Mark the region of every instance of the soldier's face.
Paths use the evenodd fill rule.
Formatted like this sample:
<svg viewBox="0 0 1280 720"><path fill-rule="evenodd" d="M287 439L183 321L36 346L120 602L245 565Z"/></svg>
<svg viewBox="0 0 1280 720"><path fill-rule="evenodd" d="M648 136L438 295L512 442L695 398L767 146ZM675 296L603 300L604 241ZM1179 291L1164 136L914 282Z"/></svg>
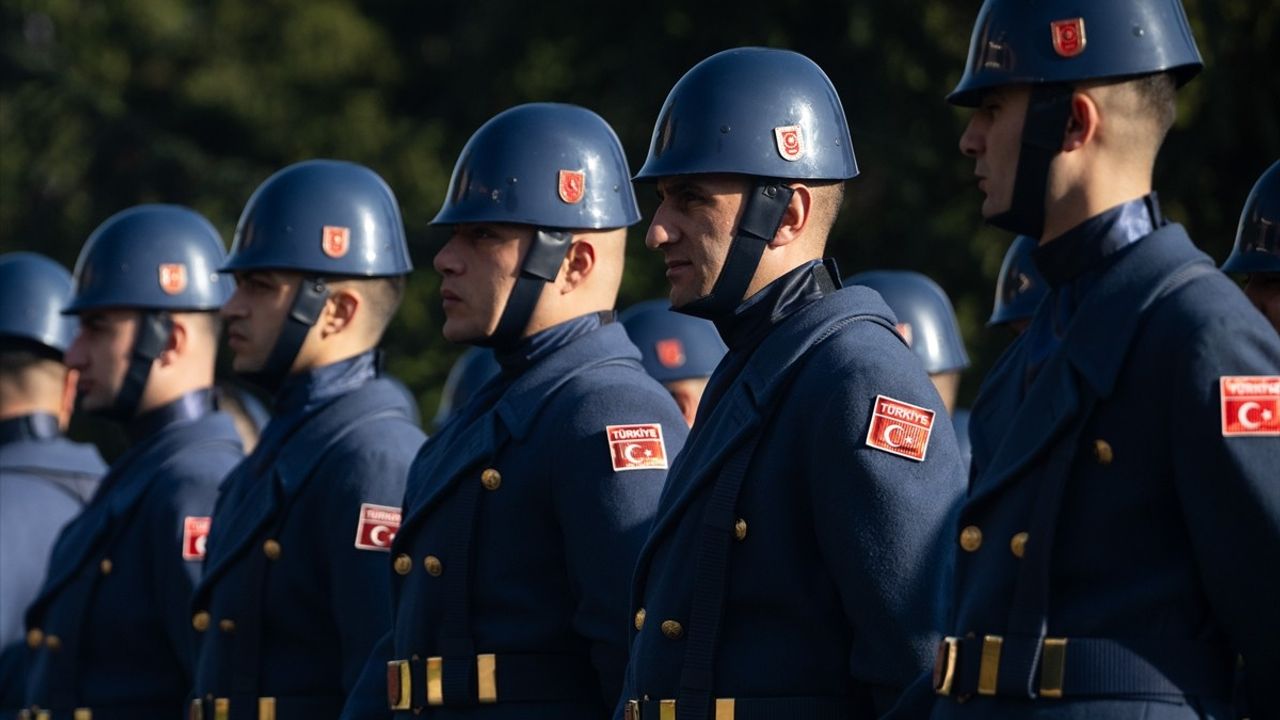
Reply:
<svg viewBox="0 0 1280 720"><path fill-rule="evenodd" d="M975 172L977 187L986 195L981 210L984 218L990 218L1011 209L1023 128L1030 92L1026 86L1013 86L994 89L984 94L980 105L974 112L960 140L960 151L975 160Z"/></svg>
<svg viewBox="0 0 1280 720"><path fill-rule="evenodd" d="M660 202L646 236L646 245L651 249L661 251L666 265L666 276L671 287L670 300L673 306L680 307L710 293L725 263L749 187L748 181L740 176L728 175L692 175L659 179L656 189Z"/></svg>
<svg viewBox="0 0 1280 720"><path fill-rule="evenodd" d="M78 332L65 355L65 362L73 370L79 373L77 388L79 408L88 411L104 410L112 406L124 380L134 342L139 314L135 311L119 310L97 310L81 313Z"/></svg>
<svg viewBox="0 0 1280 720"><path fill-rule="evenodd" d="M1249 299L1263 314L1275 329L1280 333L1280 273L1254 273L1249 276L1244 289L1246 295Z"/></svg>
<svg viewBox="0 0 1280 720"><path fill-rule="evenodd" d="M442 278L440 291L443 309L446 317L442 333L447 340L457 343L474 342L489 336L495 331L518 275L521 257L532 242L533 230L527 226L496 223L478 223L454 225L450 238L433 259L433 265Z"/></svg>
<svg viewBox="0 0 1280 720"><path fill-rule="evenodd" d="M236 372L255 372L263 368L273 348L302 277L295 273L267 271L236 273L237 288L221 310L227 334L228 347L233 353L232 365Z"/></svg>

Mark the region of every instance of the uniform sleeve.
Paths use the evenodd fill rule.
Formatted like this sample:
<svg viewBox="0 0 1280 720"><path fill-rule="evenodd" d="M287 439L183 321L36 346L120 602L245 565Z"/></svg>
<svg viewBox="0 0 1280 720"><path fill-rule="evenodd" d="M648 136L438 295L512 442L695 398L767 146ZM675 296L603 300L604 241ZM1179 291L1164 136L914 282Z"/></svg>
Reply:
<svg viewBox="0 0 1280 720"><path fill-rule="evenodd" d="M556 512L563 532L566 563L578 606L572 619L574 630L591 642L591 659L600 679L604 703L611 708L619 697L628 656L628 636L630 584L636 561L655 514L659 497L672 459L683 447L688 428L669 394L646 378L629 379L561 400L552 408L573 419L568 427L547 424L559 433L569 432L569 437L551 443L553 496ZM666 461L662 468L615 469L614 455L605 427L619 425L660 426ZM640 457L649 446L633 448L633 457Z"/></svg>
<svg viewBox="0 0 1280 720"><path fill-rule="evenodd" d="M354 687L348 696L339 720L388 720L393 716L387 705L386 665L391 659L392 637L389 629L376 644L366 660Z"/></svg>
<svg viewBox="0 0 1280 720"><path fill-rule="evenodd" d="M1197 344L1188 349L1176 379L1171 427L1177 487L1202 580L1217 620L1243 659L1252 717L1280 717L1280 701L1271 689L1280 667L1280 615L1276 611L1280 601L1280 547L1280 484L1277 480L1280 463L1280 437L1261 435L1224 436L1224 422L1237 420L1243 403L1233 404L1225 414L1220 394L1221 376L1280 376L1280 338L1258 318L1256 322L1226 321L1196 331ZM1280 402L1280 397L1244 409L1248 422L1258 422Z"/></svg>
<svg viewBox="0 0 1280 720"><path fill-rule="evenodd" d="M321 463L322 473L311 480L325 490L323 516L327 521L316 526L323 534L316 546L326 548L330 608L339 635L343 692L351 692L375 643L391 628L389 561L390 537L380 530L377 535L369 534L358 543L357 535L362 515L362 506L377 506L378 511L400 511L409 465L424 437L420 431L404 423L389 427L378 424L343 446L344 453L335 454ZM384 543L386 547L370 547Z"/></svg>
<svg viewBox="0 0 1280 720"><path fill-rule="evenodd" d="M938 395L914 359L904 352L901 363L860 364L846 370L844 386L822 385L827 404L814 397L815 429L808 453L811 501L816 533L823 558L837 584L853 634L849 671L854 680L871 688L879 713L887 711L910 684L931 668L950 583L952 544L947 541L966 482L952 428ZM936 411L923 462L901 457L870 446L866 438L878 394Z"/></svg>
<svg viewBox="0 0 1280 720"><path fill-rule="evenodd" d="M187 677L193 677L196 649L196 637L191 623L190 606L193 591L202 571L203 545L198 542L199 533L188 533L188 519L206 519L211 518L223 469L230 470L238 459L228 453L202 453L198 450L190 450L192 457L184 457L182 463L158 487L165 492L149 502L148 510L151 534L158 541L152 549L152 579L157 606L164 611L162 622L174 653L179 660Z"/></svg>

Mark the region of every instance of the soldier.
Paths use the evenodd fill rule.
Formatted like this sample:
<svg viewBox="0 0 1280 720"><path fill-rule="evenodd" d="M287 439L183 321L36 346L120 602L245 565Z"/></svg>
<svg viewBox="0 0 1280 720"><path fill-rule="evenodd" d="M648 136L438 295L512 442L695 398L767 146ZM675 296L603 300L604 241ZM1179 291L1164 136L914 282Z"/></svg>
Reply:
<svg viewBox="0 0 1280 720"><path fill-rule="evenodd" d="M727 350L714 324L707 320L671 311L670 302L664 300L650 300L633 305L620 315L620 319L633 343L641 350L643 365L650 376L662 383L675 400L687 423L691 426L711 374Z"/></svg>
<svg viewBox="0 0 1280 720"><path fill-rule="evenodd" d="M223 310L235 370L275 395L274 413L252 454L229 475L218 498L205 568L187 619L200 636L191 715L198 718L322 719L336 717L372 646L389 626L386 554L398 526L405 472L424 436L402 390L381 375L377 346L400 301L410 264L398 204L389 187L372 170L350 163L315 159L289 166L268 178L249 199L238 224L230 257L220 270L236 275L237 289Z"/></svg>
<svg viewBox="0 0 1280 720"><path fill-rule="evenodd" d="M1084 3L986 0L975 25L967 68L949 101L975 109L959 146L975 162L984 218L993 225L1041 239L1032 257L1051 288L1028 328L988 374L972 412L973 478L953 539L959 547L950 634L940 645L935 668L935 718L1231 718L1231 682L1237 652L1243 655L1255 717L1280 715L1272 684L1280 665L1280 574L1262 569L1280 567L1280 440L1280 338L1177 225L1164 218L1151 183L1156 154L1175 117L1175 90L1202 67L1186 17L1177 0L1131 0Z"/></svg>
<svg viewBox="0 0 1280 720"><path fill-rule="evenodd" d="M433 421L434 426L438 431L457 412L462 409L483 385L499 373L500 369L492 349L472 346L467 348L455 362L447 376L438 408Z"/></svg>
<svg viewBox="0 0 1280 720"><path fill-rule="evenodd" d="M623 271L626 228L639 220L624 154L611 128L597 115L579 106L541 103L512 107L489 120L472 136L459 157L444 204L432 223L451 227L451 236L435 257L446 319L442 333L448 341L493 347L501 369L421 450L411 470L401 531L393 544L393 628L371 657L360 688L349 703L345 717L395 717L579 719L606 717L616 701L626 660L627 584L665 478L668 458L680 451L687 431L669 394L643 372L638 351L611 317Z"/></svg>
<svg viewBox="0 0 1280 720"><path fill-rule="evenodd" d="M905 688L930 662L944 582L943 537L953 505L963 491L964 475L942 401L895 328L894 315L873 290L841 288L834 262L821 259L847 180L858 174L843 109L827 76L808 58L789 51L743 48L721 52L697 64L672 89L657 121L647 161L635 179L656 184L660 203L647 234L647 246L664 254L675 309L714 321L729 349L708 384L688 446L673 466L652 531L638 562L632 595L633 641L622 709L628 718L773 718L872 717L891 709Z"/></svg>
<svg viewBox="0 0 1280 720"><path fill-rule="evenodd" d="M1032 252L1038 244L1038 239L1024 235L1018 235L1014 239L1002 262L997 282L992 313L987 323L987 327L1007 326L1015 335L1021 335L1028 327L1037 307L1048 292L1048 286L1032 259Z"/></svg>
<svg viewBox="0 0 1280 720"><path fill-rule="evenodd" d="M1247 199L1239 223L1233 251L1221 268L1224 272L1247 274L1244 293L1276 330L1280 333L1280 161L1276 161L1258 180Z"/></svg>
<svg viewBox="0 0 1280 720"><path fill-rule="evenodd" d="M918 272L895 270L864 271L846 280L845 285L859 284L877 291L896 316L898 332L916 354L941 397L952 419L963 465L967 468L971 459L968 432L969 409L955 408L961 374L970 364L957 318L951 302L945 291L933 280Z"/></svg>
<svg viewBox="0 0 1280 720"><path fill-rule="evenodd" d="M73 442L63 437L74 401L77 374L66 367L62 358L76 331L75 319L60 312L72 295L71 275L58 263L35 253L17 252L0 255L0 376L0 530L0 716L19 711L25 688L26 645L22 638L23 614L41 586L54 542L63 526L80 512L97 487L106 466L95 446Z"/></svg>
<svg viewBox="0 0 1280 720"><path fill-rule="evenodd" d="M64 312L79 316L79 330L64 359L78 374L78 407L124 423L131 447L113 463L87 508L63 530L54 548L44 586L26 614L28 645L35 649L25 695L36 718L122 718L179 716L192 678L193 638L185 609L197 577L219 482L243 455L231 418L215 410L212 391L219 327L216 312L230 293L230 284L215 273L225 256L221 238L210 223L194 211L174 205L142 205L115 214L96 229L83 248L75 267L75 293Z"/></svg>

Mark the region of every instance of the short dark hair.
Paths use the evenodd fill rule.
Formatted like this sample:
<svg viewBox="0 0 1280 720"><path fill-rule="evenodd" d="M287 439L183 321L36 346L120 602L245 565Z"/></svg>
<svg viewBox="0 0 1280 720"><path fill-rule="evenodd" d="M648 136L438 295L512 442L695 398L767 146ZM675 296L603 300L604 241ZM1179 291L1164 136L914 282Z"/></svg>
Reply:
<svg viewBox="0 0 1280 720"><path fill-rule="evenodd" d="M1137 77L1132 82L1132 86L1138 98L1141 108L1156 124L1159 142L1163 140L1175 122L1177 109L1176 100L1177 83L1171 71Z"/></svg>
<svg viewBox="0 0 1280 720"><path fill-rule="evenodd" d="M376 320L377 336L381 337L397 311L403 298L407 283L406 276L394 276L370 278L350 277L335 277L330 280L335 284L351 284L358 288L363 294L372 317Z"/></svg>

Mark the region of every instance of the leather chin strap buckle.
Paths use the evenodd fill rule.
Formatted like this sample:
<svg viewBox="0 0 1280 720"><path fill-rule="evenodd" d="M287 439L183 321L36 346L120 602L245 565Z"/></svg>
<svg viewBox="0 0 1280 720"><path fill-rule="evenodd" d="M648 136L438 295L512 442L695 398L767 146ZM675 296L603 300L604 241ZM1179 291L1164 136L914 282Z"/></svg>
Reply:
<svg viewBox="0 0 1280 720"><path fill-rule="evenodd" d="M242 374L246 380L272 393L276 391L287 376L311 328L318 320L329 297L329 292L325 279L318 276L309 276L302 279L270 354L260 370Z"/></svg>

